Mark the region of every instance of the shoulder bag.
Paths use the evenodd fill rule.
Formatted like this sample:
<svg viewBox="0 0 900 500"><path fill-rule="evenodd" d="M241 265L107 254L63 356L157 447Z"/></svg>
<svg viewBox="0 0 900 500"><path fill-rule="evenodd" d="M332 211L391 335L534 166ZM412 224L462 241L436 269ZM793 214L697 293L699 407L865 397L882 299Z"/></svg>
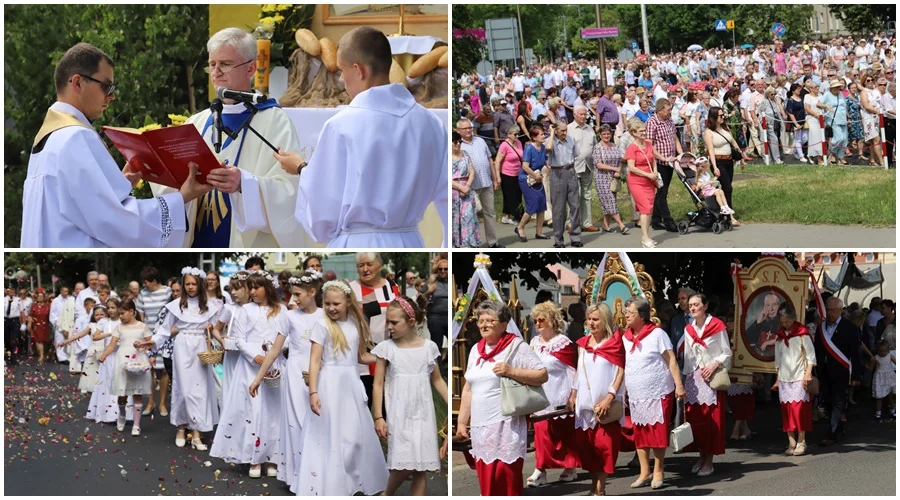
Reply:
<svg viewBox="0 0 900 500"><path fill-rule="evenodd" d="M655 181L654 181L658 189L664 187L664 182L661 176L657 170L653 169L653 163L651 162L642 148L638 147L638 149L644 156L648 163L651 169L651 171L657 174Z"/></svg>
<svg viewBox="0 0 900 500"><path fill-rule="evenodd" d="M834 111L830 124L825 127L824 135L826 139L832 139L834 134L833 129L833 124L841 102L840 99L840 94L838 94L838 103Z"/></svg>
<svg viewBox="0 0 900 500"><path fill-rule="evenodd" d="M509 377L501 377L500 381L501 395L501 406L503 415L508 416L521 416L528 415L546 409L550 403L541 386L536 387L523 384ZM508 364L521 344L525 344L523 340L518 340L512 348L505 361Z"/></svg>
<svg viewBox="0 0 900 500"><path fill-rule="evenodd" d="M596 405L593 405L593 395L590 388L589 378L583 362L585 353L584 349L581 349L581 367L584 374L589 396L592 402L594 415L598 422L603 425L618 421L624 416L624 408L621 401L617 398L615 398L610 405L606 414L601 418L596 409Z"/></svg>
<svg viewBox="0 0 900 500"><path fill-rule="evenodd" d="M725 139L728 143L731 150L731 157L732 161L736 163L741 161L743 159L743 155L739 147L736 148L733 142L733 138L730 140L720 132L716 129L712 130L718 134Z"/></svg>

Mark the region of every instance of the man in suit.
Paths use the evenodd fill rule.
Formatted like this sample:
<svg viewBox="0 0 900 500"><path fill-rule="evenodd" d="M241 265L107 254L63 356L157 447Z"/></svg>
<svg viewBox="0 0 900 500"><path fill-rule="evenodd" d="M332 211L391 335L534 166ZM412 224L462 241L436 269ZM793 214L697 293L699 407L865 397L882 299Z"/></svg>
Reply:
<svg viewBox="0 0 900 500"><path fill-rule="evenodd" d="M689 298L696 292L688 287L683 287L679 289L677 297L678 305L678 309L670 321L668 330L671 341L677 352L677 348L678 344L683 337L685 326L694 320L689 313ZM683 356L677 356L679 367L683 366Z"/></svg>
<svg viewBox="0 0 900 500"><path fill-rule="evenodd" d="M826 317L820 333L815 338L817 369L822 391L822 397L826 404L826 408L830 407L830 424L827 436L820 444L827 447L835 443L839 434L843 434L844 430L841 420L847 401L849 388L858 385L862 367L859 356L860 343L857 330L851 322L842 318L843 304L839 298L833 297L826 301Z"/></svg>

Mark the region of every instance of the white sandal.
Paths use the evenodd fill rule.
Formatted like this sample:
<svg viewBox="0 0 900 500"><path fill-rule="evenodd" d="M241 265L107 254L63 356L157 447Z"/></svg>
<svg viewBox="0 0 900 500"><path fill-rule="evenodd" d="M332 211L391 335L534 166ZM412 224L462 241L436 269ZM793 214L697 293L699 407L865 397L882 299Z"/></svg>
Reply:
<svg viewBox="0 0 900 500"><path fill-rule="evenodd" d="M532 475L526 480L526 486L531 487L535 487L542 486L547 484L546 472L536 469Z"/></svg>

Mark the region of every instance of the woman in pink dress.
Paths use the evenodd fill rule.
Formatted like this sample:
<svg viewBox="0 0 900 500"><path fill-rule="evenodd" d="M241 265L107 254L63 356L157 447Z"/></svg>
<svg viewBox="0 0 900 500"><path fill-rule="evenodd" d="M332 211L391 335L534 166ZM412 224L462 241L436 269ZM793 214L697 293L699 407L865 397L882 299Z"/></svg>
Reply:
<svg viewBox="0 0 900 500"><path fill-rule="evenodd" d="M785 73L787 68L786 61L786 57L781 46L775 46L774 63L774 69L776 75L781 75Z"/></svg>
<svg viewBox="0 0 900 500"><path fill-rule="evenodd" d="M667 333L653 323L650 314L650 304L648 300L638 297L627 300L625 313L627 326L623 341L626 356L625 373L625 382L634 430L634 440L640 464L640 477L630 485L633 489L650 485L654 490L663 486L665 453L669 443L669 425L671 421L675 398L683 399L685 394L673 348ZM651 476L649 457L651 449L655 459L654 469Z"/></svg>

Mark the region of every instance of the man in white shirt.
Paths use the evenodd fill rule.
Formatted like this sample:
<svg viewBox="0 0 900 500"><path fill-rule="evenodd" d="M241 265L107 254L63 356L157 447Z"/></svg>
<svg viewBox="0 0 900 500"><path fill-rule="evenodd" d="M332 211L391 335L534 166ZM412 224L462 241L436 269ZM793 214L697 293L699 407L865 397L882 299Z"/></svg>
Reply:
<svg viewBox="0 0 900 500"><path fill-rule="evenodd" d="M545 66L543 70L542 79L543 83L543 87L546 91L554 87L554 80L553 75L549 66Z"/></svg>
<svg viewBox="0 0 900 500"><path fill-rule="evenodd" d="M547 114L547 93L545 90L541 90L538 95L538 97L532 108L532 120L537 120L538 116Z"/></svg>
<svg viewBox="0 0 900 500"><path fill-rule="evenodd" d="M566 81L566 76L563 70L558 66L554 64L553 78L553 82L557 89L561 89L563 85Z"/></svg>
<svg viewBox="0 0 900 500"><path fill-rule="evenodd" d="M72 331L74 325L75 311L75 297L69 294L69 288L65 286L60 288L60 294L52 300L49 320L54 330L54 343L59 344L65 340ZM75 344L70 344L56 349L57 361L70 364L70 371L80 371L80 366L73 366L73 363L77 365L78 363L74 354Z"/></svg>
<svg viewBox="0 0 900 500"><path fill-rule="evenodd" d="M82 290L76 295L75 312L75 318L77 319L87 314L84 307L84 302L86 298L90 297L96 300L99 296L98 291L100 285L99 278L99 273L96 271L90 271L87 276L88 287Z"/></svg>
<svg viewBox="0 0 900 500"><path fill-rule="evenodd" d="M7 288L4 303L4 338L5 358L7 366L14 366L18 365L17 356L19 349L19 341L23 315L22 304L12 288Z"/></svg>
<svg viewBox="0 0 900 500"><path fill-rule="evenodd" d="M513 73L512 80L516 101L520 100L524 91L524 78L520 72L518 68L516 68Z"/></svg>
<svg viewBox="0 0 900 500"><path fill-rule="evenodd" d="M133 172L130 166L121 171L90 121L101 117L115 98L114 63L110 57L92 44L79 43L67 51L58 62L55 71L56 102L51 106L34 141L22 195L23 206L21 248L72 247L167 247L171 244L179 246L186 231L185 205L211 190L211 186L199 184L195 179L196 166L191 166L191 173L178 191L146 200L139 200L129 195L141 174Z"/></svg>
<svg viewBox="0 0 900 500"><path fill-rule="evenodd" d="M639 100L636 95L635 89L629 87L626 91L626 95L622 105L622 113L625 117L626 121L635 115L635 113L640 110Z"/></svg>
<svg viewBox="0 0 900 500"><path fill-rule="evenodd" d="M449 217L448 213L449 157L446 125L430 111L420 105L403 85L390 83L389 75L392 59L390 42L382 32L369 26L361 26L347 32L340 40L337 56L342 81L352 101L325 123L308 166L302 167L294 216L316 242L328 242L328 247L379 248L422 248L425 244L418 228L429 205L434 204L442 223L446 239Z"/></svg>

